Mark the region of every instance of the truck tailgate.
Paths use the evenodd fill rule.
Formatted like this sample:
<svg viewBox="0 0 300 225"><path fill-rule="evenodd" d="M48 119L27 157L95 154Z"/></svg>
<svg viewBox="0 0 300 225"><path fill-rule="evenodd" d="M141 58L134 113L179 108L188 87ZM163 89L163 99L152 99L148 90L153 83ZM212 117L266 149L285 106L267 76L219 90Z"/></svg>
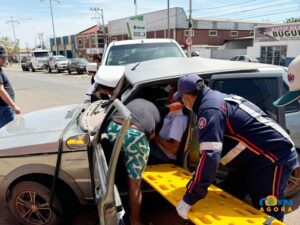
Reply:
<svg viewBox="0 0 300 225"><path fill-rule="evenodd" d="M268 216L267 214L263 213L244 202L236 198L213 185L211 185L208 190L208 194L205 199L203 199L195 204L189 212L188 217L194 224L201 225L206 224L217 225L224 224L228 225L261 224L282 225L283 223ZM147 166L146 170L143 175L143 179L148 183L174 206L182 199L186 189L186 185L192 176L188 171L174 165L168 164L163 164L161 165L157 165Z"/></svg>

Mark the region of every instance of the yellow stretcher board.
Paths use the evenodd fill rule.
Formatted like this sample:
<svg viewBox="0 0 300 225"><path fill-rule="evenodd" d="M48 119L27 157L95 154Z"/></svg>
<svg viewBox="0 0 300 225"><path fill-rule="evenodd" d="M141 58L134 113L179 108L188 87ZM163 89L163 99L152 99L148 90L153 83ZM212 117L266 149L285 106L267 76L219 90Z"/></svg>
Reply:
<svg viewBox="0 0 300 225"><path fill-rule="evenodd" d="M246 225L263 224L278 225L285 224L277 220L268 220L269 216L266 214L254 208L242 201L225 192L219 188L213 185L211 185L208 190L208 195L203 199L196 203L191 209L187 217L196 225L204 225L208 224L213 225ZM183 198L186 190L186 185L192 176L190 173L183 169L174 165L168 164L164 164L158 165L147 166L142 178L148 183L174 206Z"/></svg>

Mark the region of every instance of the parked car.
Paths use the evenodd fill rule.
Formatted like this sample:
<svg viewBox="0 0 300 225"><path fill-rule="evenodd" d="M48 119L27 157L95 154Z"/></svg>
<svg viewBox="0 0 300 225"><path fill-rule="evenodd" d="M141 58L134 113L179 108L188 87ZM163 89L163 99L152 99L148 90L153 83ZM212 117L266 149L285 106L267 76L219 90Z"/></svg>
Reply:
<svg viewBox="0 0 300 225"><path fill-rule="evenodd" d="M73 72L77 72L77 74L82 74L86 72L86 69L88 62L85 58L72 58L74 59L70 59L67 65L68 74L71 74Z"/></svg>
<svg viewBox="0 0 300 225"><path fill-rule="evenodd" d="M29 71L30 69L30 65L31 61L30 58L25 57L25 58L22 59L21 64L22 71Z"/></svg>
<svg viewBox="0 0 300 225"><path fill-rule="evenodd" d="M237 56L236 56L230 59L232 61L238 61L247 62L251 62L258 63L258 60L251 57L247 55L239 55Z"/></svg>
<svg viewBox="0 0 300 225"><path fill-rule="evenodd" d="M65 56L61 55L54 55L56 56L51 56L49 57L48 66L48 71L50 74L52 70L56 70L59 73L65 70L67 70L67 66L68 60Z"/></svg>
<svg viewBox="0 0 300 225"><path fill-rule="evenodd" d="M166 112L167 93L164 88L170 84L176 84L178 79L187 74L196 73L207 81L226 74L245 76L250 80L265 79L262 83L268 84L262 95L257 95L257 101L269 103L271 97L277 99L283 92L282 74L287 73L283 67L264 64L251 64L193 57L195 58L167 58L131 64L126 67L123 77L116 88L111 100L105 101L98 101L91 104L81 104L43 110L30 113L22 116L0 129L0 201L5 200L15 218L25 225L39 224L44 225L55 225L59 223L62 214L77 202L85 204L90 200L94 199L98 206L100 225L109 224L118 224L117 214L122 208L118 190L126 189L126 182L122 181L123 167L117 167L121 145L126 131L130 123L130 113L124 105L135 98L144 98L154 103L159 109L163 118ZM178 164L186 168L193 167L199 156L198 141L194 127L190 125L183 137L180 147L178 159ZM121 132L114 146L107 140L106 129L116 108L121 113L126 122L122 126ZM279 108L270 113L284 128L284 108ZM275 81L278 88L270 88ZM189 112L189 120L193 119L193 114ZM114 179L117 173L119 179ZM253 91L261 91L261 88Z"/></svg>

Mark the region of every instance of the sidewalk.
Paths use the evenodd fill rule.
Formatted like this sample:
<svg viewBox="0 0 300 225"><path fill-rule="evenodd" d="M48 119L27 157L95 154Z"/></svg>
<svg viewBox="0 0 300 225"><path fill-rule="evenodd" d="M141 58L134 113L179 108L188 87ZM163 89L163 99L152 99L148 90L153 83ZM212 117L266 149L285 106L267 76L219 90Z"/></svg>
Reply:
<svg viewBox="0 0 300 225"><path fill-rule="evenodd" d="M13 70L22 71L21 64L15 63L11 64L12 65L8 64L7 66L1 67L5 70Z"/></svg>

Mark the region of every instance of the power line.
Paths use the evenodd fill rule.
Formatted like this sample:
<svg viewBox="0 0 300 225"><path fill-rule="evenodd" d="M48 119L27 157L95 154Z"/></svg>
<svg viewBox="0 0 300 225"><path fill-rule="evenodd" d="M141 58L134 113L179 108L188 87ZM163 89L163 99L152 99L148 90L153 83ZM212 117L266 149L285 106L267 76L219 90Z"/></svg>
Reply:
<svg viewBox="0 0 300 225"><path fill-rule="evenodd" d="M280 14L284 14L292 12L299 12L299 10L293 10L289 11L281 12L277 13L277 15ZM274 13L269 14L261 15L260 16L260 17L265 16L274 15ZM246 19L257 17L257 15L254 16L243 18Z"/></svg>
<svg viewBox="0 0 300 225"><path fill-rule="evenodd" d="M220 17L228 15L234 15L243 13L248 12L250 12L263 9L272 7L277 6L282 6L283 3L281 1L280 3L270 4L254 8L250 9L247 9L240 11L241 10L232 12L221 14L217 14L217 17ZM291 3L291 2L286 4L287 5L295 4L296 3ZM213 15L211 15L209 18L216 17Z"/></svg>

